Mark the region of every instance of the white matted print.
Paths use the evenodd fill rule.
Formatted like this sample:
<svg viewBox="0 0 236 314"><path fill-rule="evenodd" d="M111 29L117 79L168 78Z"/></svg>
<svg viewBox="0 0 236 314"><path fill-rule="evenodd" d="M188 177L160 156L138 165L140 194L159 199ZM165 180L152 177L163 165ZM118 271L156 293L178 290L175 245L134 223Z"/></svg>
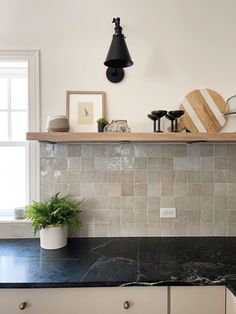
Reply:
<svg viewBox="0 0 236 314"><path fill-rule="evenodd" d="M102 117L105 117L105 93L100 91L67 91L67 116L69 120L70 128L70 132L97 132L97 120Z"/></svg>

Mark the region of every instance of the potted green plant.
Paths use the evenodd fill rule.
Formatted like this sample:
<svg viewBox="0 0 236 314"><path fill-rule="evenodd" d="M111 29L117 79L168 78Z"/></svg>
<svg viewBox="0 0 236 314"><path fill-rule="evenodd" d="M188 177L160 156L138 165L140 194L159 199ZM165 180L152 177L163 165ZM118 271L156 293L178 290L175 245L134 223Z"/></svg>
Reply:
<svg viewBox="0 0 236 314"><path fill-rule="evenodd" d="M108 123L108 120L105 118L100 118L97 120L98 128L98 132L103 132L104 128Z"/></svg>
<svg viewBox="0 0 236 314"><path fill-rule="evenodd" d="M40 233L40 246L45 249L56 249L61 248L67 245L67 226L70 225L74 226L78 231L81 227L81 222L78 216L79 209L82 201L75 201L69 198L69 196L59 197L60 192L52 196L48 201L40 202L34 202L28 205L25 209L25 219L31 220L34 231L35 236L38 230Z"/></svg>

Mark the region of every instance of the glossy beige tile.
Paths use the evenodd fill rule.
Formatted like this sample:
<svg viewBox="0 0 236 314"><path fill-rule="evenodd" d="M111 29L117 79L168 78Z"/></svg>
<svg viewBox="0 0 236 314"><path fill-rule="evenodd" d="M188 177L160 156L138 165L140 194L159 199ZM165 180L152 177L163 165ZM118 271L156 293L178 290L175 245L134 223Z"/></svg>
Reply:
<svg viewBox="0 0 236 314"><path fill-rule="evenodd" d="M161 196L174 196L174 184L172 183L161 183Z"/></svg>
<svg viewBox="0 0 236 314"><path fill-rule="evenodd" d="M175 171L174 174L174 182L177 183L187 183L188 181L188 172L186 171Z"/></svg>
<svg viewBox="0 0 236 314"><path fill-rule="evenodd" d="M113 157L120 157L121 155L121 146L118 144L109 144L108 147L108 156Z"/></svg>
<svg viewBox="0 0 236 314"><path fill-rule="evenodd" d="M134 184L132 183L122 183L121 186L121 196L134 196Z"/></svg>
<svg viewBox="0 0 236 314"><path fill-rule="evenodd" d="M180 209L187 209L185 210L194 209L201 209L201 197L199 196L188 196L186 197L176 197L175 199L177 210Z"/></svg>
<svg viewBox="0 0 236 314"><path fill-rule="evenodd" d="M64 195L69 194L74 198L79 199L84 198L81 215L85 229L78 234L82 236L135 236L142 235L147 236L174 235L178 236L217 235L236 235L236 144L213 144L205 143L183 144L151 144L143 143L115 144L111 143L105 144L53 144L41 143L40 168L40 195L42 200L46 200L56 192L60 192ZM160 219L160 207L176 207L178 216L174 219Z"/></svg>
<svg viewBox="0 0 236 314"><path fill-rule="evenodd" d="M116 170L118 171L108 171L107 174L107 179L108 183L120 183L121 181L121 174L120 170Z"/></svg>
<svg viewBox="0 0 236 314"><path fill-rule="evenodd" d="M147 196L147 184L137 183L135 183L134 186L134 195L138 197L141 196Z"/></svg>
<svg viewBox="0 0 236 314"><path fill-rule="evenodd" d="M156 197L160 196L160 184L158 183L150 183L149 185L148 183L147 190L147 194L148 196L152 196Z"/></svg>
<svg viewBox="0 0 236 314"><path fill-rule="evenodd" d="M108 161L107 157L95 157L94 160L94 169L99 171L103 170L107 170L108 166ZM91 163L92 165L92 160ZM88 157L87 159L89 159Z"/></svg>
<svg viewBox="0 0 236 314"><path fill-rule="evenodd" d="M213 236L214 234L214 224L212 223L202 223L201 226L201 235L204 236Z"/></svg>
<svg viewBox="0 0 236 314"><path fill-rule="evenodd" d="M147 213L147 218L148 224L159 223L160 223L160 210L158 209L154 209L156 210L148 210Z"/></svg>
<svg viewBox="0 0 236 314"><path fill-rule="evenodd" d="M216 222L214 225L214 231L213 229L214 235L215 236L227 236L227 225L222 223L217 224Z"/></svg>
<svg viewBox="0 0 236 314"><path fill-rule="evenodd" d="M174 195L177 196L186 196L188 193L188 186L190 186L186 184L188 183L175 183L174 186Z"/></svg>
<svg viewBox="0 0 236 314"><path fill-rule="evenodd" d="M108 148L106 144L94 144L94 156L97 157L106 157L108 154Z"/></svg>
<svg viewBox="0 0 236 314"><path fill-rule="evenodd" d="M90 170L90 171L94 170L95 162L93 157L82 157L81 160L81 169L85 171L86 170ZM95 170L99 170L101 169L97 169Z"/></svg>
<svg viewBox="0 0 236 314"><path fill-rule="evenodd" d="M187 177L188 183L200 183L201 181L201 171L188 171L187 173Z"/></svg>
<svg viewBox="0 0 236 314"><path fill-rule="evenodd" d="M161 170L161 175L160 179L162 183L172 183L173 185L175 174L176 173L172 170L163 170L162 172Z"/></svg>
<svg viewBox="0 0 236 314"><path fill-rule="evenodd" d="M149 157L147 161L148 161L148 169L151 170L162 170L161 159L160 157Z"/></svg>
<svg viewBox="0 0 236 314"><path fill-rule="evenodd" d="M142 170L135 170L134 173L134 182L136 183L143 184L147 184L147 172L148 171L144 170L140 169Z"/></svg>
<svg viewBox="0 0 236 314"><path fill-rule="evenodd" d="M159 210L160 208L161 203L160 203L163 198L152 196L154 197L148 197L147 200L147 206L148 210Z"/></svg>
<svg viewBox="0 0 236 314"><path fill-rule="evenodd" d="M134 220L135 224L147 224L147 210L143 209L135 209L134 212Z"/></svg>
<svg viewBox="0 0 236 314"><path fill-rule="evenodd" d="M160 183L161 177L161 171L159 170L149 170L151 171L147 171L147 179L149 184L152 183Z"/></svg>
<svg viewBox="0 0 236 314"><path fill-rule="evenodd" d="M134 196L122 196L121 199L121 208L124 209L133 209L134 207Z"/></svg>
<svg viewBox="0 0 236 314"><path fill-rule="evenodd" d="M81 170L81 157L68 157L67 164L68 171L69 170Z"/></svg>
<svg viewBox="0 0 236 314"><path fill-rule="evenodd" d="M201 184L197 183L189 183L188 186L188 195L191 196L201 196Z"/></svg>
<svg viewBox="0 0 236 314"><path fill-rule="evenodd" d="M121 173L121 183L133 183L134 181L134 171L132 170L122 170Z"/></svg>
<svg viewBox="0 0 236 314"><path fill-rule="evenodd" d="M187 226L187 235L190 236L197 236L201 235L201 223L188 223Z"/></svg>
<svg viewBox="0 0 236 314"><path fill-rule="evenodd" d="M213 223L215 218L214 211L215 210L202 210L201 213L201 222L204 223Z"/></svg>
<svg viewBox="0 0 236 314"><path fill-rule="evenodd" d="M81 155L81 145L79 144L69 144L68 147L68 156L71 157L80 157Z"/></svg>
<svg viewBox="0 0 236 314"><path fill-rule="evenodd" d="M145 196L136 196L134 199L134 209L147 209L148 198Z"/></svg>
<svg viewBox="0 0 236 314"><path fill-rule="evenodd" d="M229 196L228 191L228 186L230 186L226 183L215 183L214 186L215 196L218 197L227 197L228 194Z"/></svg>
<svg viewBox="0 0 236 314"><path fill-rule="evenodd" d="M94 145L92 144L82 144L81 147L81 156L84 157L94 157Z"/></svg>
<svg viewBox="0 0 236 314"><path fill-rule="evenodd" d="M103 197L107 197L108 195L108 184L106 183L95 183L95 196L99 197L99 196Z"/></svg>
<svg viewBox="0 0 236 314"><path fill-rule="evenodd" d="M152 223L148 223L147 228L147 235L150 236L160 236L161 234L161 227L160 223L150 222Z"/></svg>
<svg viewBox="0 0 236 314"><path fill-rule="evenodd" d="M192 156L195 157L200 156L200 152L201 144L197 143L191 143L193 144L188 144L187 147L187 154L190 158Z"/></svg>
<svg viewBox="0 0 236 314"><path fill-rule="evenodd" d="M214 150L214 145L212 144L201 144L200 147L200 155L203 156L213 156Z"/></svg>
<svg viewBox="0 0 236 314"><path fill-rule="evenodd" d="M226 144L222 144L218 143L214 145L214 152L216 157L226 157L228 154L228 145Z"/></svg>
<svg viewBox="0 0 236 314"><path fill-rule="evenodd" d="M201 182L204 183L213 183L214 181L214 171L208 170L203 170L205 171L201 171Z"/></svg>
<svg viewBox="0 0 236 314"><path fill-rule="evenodd" d="M147 169L147 158L145 157L134 157L134 163L133 165L134 169Z"/></svg>
<svg viewBox="0 0 236 314"><path fill-rule="evenodd" d="M174 147L174 155L172 156L179 157L183 157L187 156L187 145L185 144L175 144Z"/></svg>
<svg viewBox="0 0 236 314"><path fill-rule="evenodd" d="M215 169L218 170L223 169L227 169L228 163L228 161L226 157L216 157L215 160ZM235 168L235 163L234 166ZM234 160L235 162L235 159Z"/></svg>
<svg viewBox="0 0 236 314"><path fill-rule="evenodd" d="M101 171L95 171L94 174L94 179L95 183L106 183L106 182L110 183L110 179L109 181L110 178L108 176L108 172L105 170Z"/></svg>
<svg viewBox="0 0 236 314"><path fill-rule="evenodd" d="M120 197L121 195L121 184L119 183L109 183L108 186L108 196L111 197Z"/></svg>
<svg viewBox="0 0 236 314"><path fill-rule="evenodd" d="M121 144L121 156L134 156L134 144L130 143L128 144Z"/></svg>
<svg viewBox="0 0 236 314"><path fill-rule="evenodd" d="M81 189L80 184L68 184L68 194L71 196L81 196Z"/></svg>
<svg viewBox="0 0 236 314"><path fill-rule="evenodd" d="M119 197L114 197L110 196L112 197L108 197L107 202L108 202L107 204L109 209L121 209L121 199L120 195Z"/></svg>
<svg viewBox="0 0 236 314"><path fill-rule="evenodd" d="M121 214L121 224L132 223L134 223L134 210L132 209L122 209Z"/></svg>

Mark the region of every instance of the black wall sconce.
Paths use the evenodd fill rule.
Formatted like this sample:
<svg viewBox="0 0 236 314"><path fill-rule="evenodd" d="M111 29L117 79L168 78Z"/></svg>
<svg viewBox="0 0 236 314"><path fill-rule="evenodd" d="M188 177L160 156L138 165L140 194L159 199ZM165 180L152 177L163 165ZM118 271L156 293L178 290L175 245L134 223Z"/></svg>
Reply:
<svg viewBox="0 0 236 314"><path fill-rule="evenodd" d="M120 82L122 80L124 76L124 72L123 68L128 67L133 65L133 61L132 61L125 41L125 37L122 33L122 28L120 25L120 19L119 17L117 18L113 18L112 24L113 23L115 23L115 29L114 27L115 32L113 35L113 37L104 65L108 67L107 72L106 70L106 75L109 81L116 83Z"/></svg>

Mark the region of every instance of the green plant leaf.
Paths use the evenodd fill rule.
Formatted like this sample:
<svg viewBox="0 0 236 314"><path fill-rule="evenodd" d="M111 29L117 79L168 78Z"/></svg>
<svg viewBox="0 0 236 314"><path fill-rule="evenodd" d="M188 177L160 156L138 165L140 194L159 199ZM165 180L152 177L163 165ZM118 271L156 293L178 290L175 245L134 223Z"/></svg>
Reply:
<svg viewBox="0 0 236 314"><path fill-rule="evenodd" d="M34 229L34 236L37 231L44 228L49 225L71 225L75 227L75 229L80 230L81 226L81 222L78 213L80 212L80 208L82 201L76 201L72 200L69 196L59 197L60 192L51 197L48 201L42 202L34 202L25 208L25 218L32 221L32 225Z"/></svg>

